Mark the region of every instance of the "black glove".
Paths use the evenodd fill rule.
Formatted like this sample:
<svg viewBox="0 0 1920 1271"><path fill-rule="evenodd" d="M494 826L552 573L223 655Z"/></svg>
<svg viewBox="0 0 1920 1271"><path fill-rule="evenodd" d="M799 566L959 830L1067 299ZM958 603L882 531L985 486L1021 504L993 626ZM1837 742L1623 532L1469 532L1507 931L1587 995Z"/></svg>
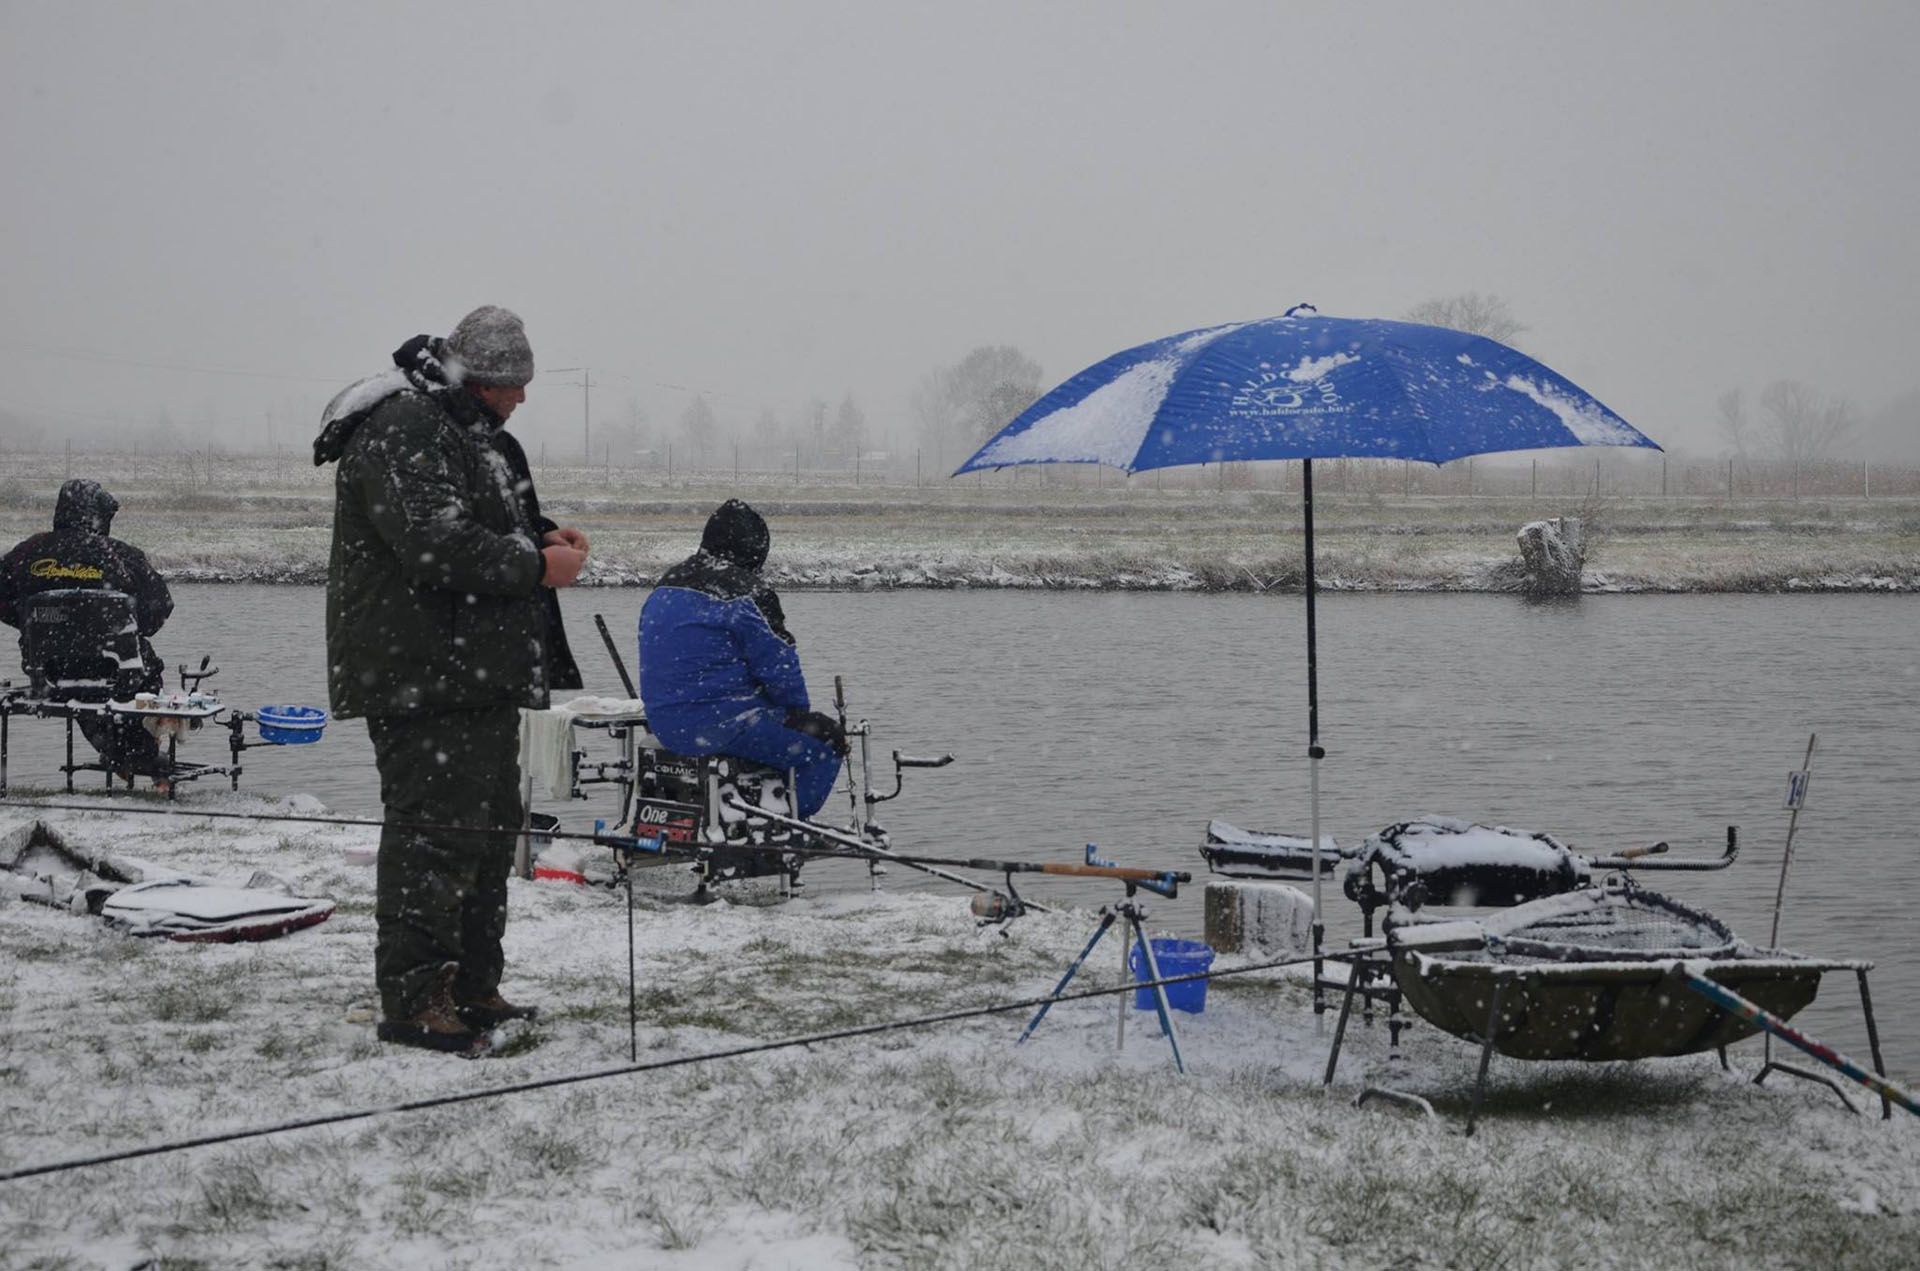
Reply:
<svg viewBox="0 0 1920 1271"><path fill-rule="evenodd" d="M787 728L826 743L843 759L849 754L849 747L843 728L833 717L817 711L791 710L784 721Z"/></svg>

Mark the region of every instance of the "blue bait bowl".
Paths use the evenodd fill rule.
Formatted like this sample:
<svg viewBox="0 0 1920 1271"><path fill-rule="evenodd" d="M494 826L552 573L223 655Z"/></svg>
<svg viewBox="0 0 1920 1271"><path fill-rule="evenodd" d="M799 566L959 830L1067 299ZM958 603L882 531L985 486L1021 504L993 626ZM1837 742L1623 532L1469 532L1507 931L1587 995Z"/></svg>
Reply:
<svg viewBox="0 0 1920 1271"><path fill-rule="evenodd" d="M307 744L320 740L328 719L327 711L317 708L294 705L260 707L256 714L259 735L263 741L276 744Z"/></svg>

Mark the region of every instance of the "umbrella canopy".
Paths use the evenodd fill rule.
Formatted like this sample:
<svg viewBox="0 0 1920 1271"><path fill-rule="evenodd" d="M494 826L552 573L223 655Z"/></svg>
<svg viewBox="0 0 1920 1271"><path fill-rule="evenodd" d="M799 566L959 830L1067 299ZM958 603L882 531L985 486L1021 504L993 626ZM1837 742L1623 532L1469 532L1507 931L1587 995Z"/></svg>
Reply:
<svg viewBox="0 0 1920 1271"><path fill-rule="evenodd" d="M1659 447L1584 390L1531 358L1496 341L1451 329L1387 320L1322 317L1309 305L1298 305L1280 317L1190 331L1125 350L1073 376L1016 417L954 473L1034 463L1095 462L1133 471L1229 461L1299 459L1302 467L1315 951L1322 943L1319 728L1311 460L1318 458L1378 457L1439 463L1481 453L1581 446ZM1316 1010L1324 1010L1327 981L1315 963Z"/></svg>
<svg viewBox="0 0 1920 1271"><path fill-rule="evenodd" d="M1576 446L1658 446L1585 391L1524 354L1484 337L1438 327L1386 320L1321 317L1304 305L1285 316L1182 333L1123 351L1071 377L1018 416L959 468L957 473L1030 463L1097 462L1131 471L1228 461L1380 456L1439 463L1479 453Z"/></svg>

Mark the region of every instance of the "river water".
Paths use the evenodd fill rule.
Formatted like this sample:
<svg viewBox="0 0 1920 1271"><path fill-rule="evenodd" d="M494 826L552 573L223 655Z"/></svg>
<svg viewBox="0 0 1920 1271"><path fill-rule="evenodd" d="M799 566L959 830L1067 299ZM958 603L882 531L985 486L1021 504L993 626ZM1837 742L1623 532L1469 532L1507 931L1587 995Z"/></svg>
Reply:
<svg viewBox="0 0 1920 1271"><path fill-rule="evenodd" d="M1812 954L1873 958L1875 1003L1891 1070L1920 1074L1920 918L1908 892L1920 879L1920 598L1891 596L1593 596L1549 607L1493 595L1331 595L1319 603L1323 823L1344 844L1395 821L1432 812L1547 832L1595 855L1666 839L1678 853L1717 855L1728 823L1741 826L1742 857L1729 871L1649 880L1713 910L1751 940L1766 940L1786 829L1785 782L1818 732L1812 792L1797 833L1781 943ZM951 768L909 774L905 796L881 809L900 850L1077 861L1089 841L1123 863L1204 870L1196 850L1210 815L1252 828L1307 832L1305 616L1300 596L962 592L795 593L783 598L820 705L843 674L852 715L873 721L875 753L955 754ZM224 670L213 682L229 704L324 703L323 594L313 587L179 586L177 612L157 643L172 663L211 652ZM250 751L244 790L314 793L338 811L378 814L377 785L364 727L343 720L316 747ZM622 695L590 615L604 613L631 664L632 629L642 590L566 592L567 625L592 693ZM1854 985L1832 977L1801 1021L1864 1060L1867 1046ZM50 783L61 739L54 724L14 721L13 780ZM1152 903L1152 924L1198 934L1199 881L1177 900ZM1099 904L1114 888L1042 882L1033 895ZM808 873L815 886L866 885L859 866L822 863ZM610 797L561 808L573 830L609 813ZM1329 888L1329 923L1337 933L1355 927L1353 907ZM225 758L212 736L201 735L185 757ZM896 869L887 886L919 886L922 877Z"/></svg>

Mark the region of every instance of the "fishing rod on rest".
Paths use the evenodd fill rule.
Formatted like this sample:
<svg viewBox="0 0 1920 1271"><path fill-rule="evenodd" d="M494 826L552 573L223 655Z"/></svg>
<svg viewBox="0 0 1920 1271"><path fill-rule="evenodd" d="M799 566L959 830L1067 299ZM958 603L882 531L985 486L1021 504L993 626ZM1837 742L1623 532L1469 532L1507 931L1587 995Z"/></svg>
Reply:
<svg viewBox="0 0 1920 1271"><path fill-rule="evenodd" d="M523 831L514 827L493 827L417 822L399 822L302 814L263 814L208 810L192 811L174 807L109 806L47 803L0 797L0 807L110 815L140 815L179 818L324 825L383 830L518 837ZM1157 885L1191 882L1191 875L1185 872L1087 865L889 854L884 859L906 865L972 869L1005 874L1026 873L1113 878L1158 890ZM712 849L702 845L681 845L651 837L643 838L621 834L571 832L557 829L542 833L554 839L586 842L621 850L660 855L696 857ZM872 860L879 849L863 844L833 848L794 846L728 844L725 851L817 859ZM847 841L838 831L742 805L736 805L808 830L825 838ZM953 878L962 884L991 891L976 881ZM1033 909L1043 907L1031 902L1022 902Z"/></svg>
<svg viewBox="0 0 1920 1271"><path fill-rule="evenodd" d="M824 828L729 797L725 802L730 807L751 817L790 827L809 829L823 837L846 844L851 849L846 855L871 852L884 854L886 859L908 864L935 865L1005 873L1038 873L1059 876L1108 878L1133 884L1171 898L1176 895L1178 884L1192 882L1190 872L1126 867L1095 861L1095 845L1088 845L1086 863L1027 862L980 858L947 858L901 855ZM952 880L975 886L962 878Z"/></svg>
<svg viewBox="0 0 1920 1271"><path fill-rule="evenodd" d="M999 897L1004 904L996 913L980 908L977 900L975 911L980 917L997 919L1002 916L1016 916L1018 911L1029 908L1052 913L1051 907L1022 898L1013 893L1010 881L1006 892L980 882L947 872L934 863L914 859L850 834L845 834L748 804L734 796L728 796L724 801L727 806L742 813L791 828L801 828L848 849L843 855L859 854L871 863L886 862L904 864L919 871L969 888L984 895Z"/></svg>

